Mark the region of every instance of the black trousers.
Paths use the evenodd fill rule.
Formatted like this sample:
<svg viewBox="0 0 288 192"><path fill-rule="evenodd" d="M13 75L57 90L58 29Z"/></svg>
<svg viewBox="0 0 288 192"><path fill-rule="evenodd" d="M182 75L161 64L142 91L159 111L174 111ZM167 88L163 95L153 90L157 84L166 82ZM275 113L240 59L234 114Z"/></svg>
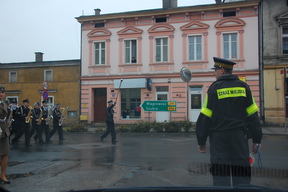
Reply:
<svg viewBox="0 0 288 192"><path fill-rule="evenodd" d="M41 123L41 129L43 133L44 131L45 137L45 142L48 142L49 140L49 136L50 132L49 129L49 125L45 123L47 122L43 120Z"/></svg>
<svg viewBox="0 0 288 192"><path fill-rule="evenodd" d="M54 134L56 131L57 129L58 132L59 140L63 140L64 139L63 134L63 130L61 125L60 127L58 123L53 123L53 128L49 135L49 141L50 139Z"/></svg>
<svg viewBox="0 0 288 192"><path fill-rule="evenodd" d="M114 122L110 122L106 121L107 128L105 133L100 137L105 138L106 138L109 133L111 133L111 138L112 142L116 142L116 134Z"/></svg>
<svg viewBox="0 0 288 192"><path fill-rule="evenodd" d="M212 132L209 137L210 142L210 146L211 166L210 171L213 176L213 185L218 186L236 186L240 184L250 184L251 180L251 169L249 161L249 149L248 140L243 130L241 129L234 129L230 130L216 132Z"/></svg>
<svg viewBox="0 0 288 192"><path fill-rule="evenodd" d="M21 138L24 133L25 135L25 144L26 146L30 145L30 123L21 122L20 121L18 125L19 125L18 135L17 133L14 138L12 140L12 144L16 143Z"/></svg>

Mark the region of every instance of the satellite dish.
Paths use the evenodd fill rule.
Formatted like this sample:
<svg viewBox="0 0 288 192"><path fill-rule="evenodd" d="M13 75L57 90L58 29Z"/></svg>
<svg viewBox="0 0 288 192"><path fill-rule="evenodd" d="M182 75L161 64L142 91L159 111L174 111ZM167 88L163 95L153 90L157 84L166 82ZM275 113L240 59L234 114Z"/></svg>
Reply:
<svg viewBox="0 0 288 192"><path fill-rule="evenodd" d="M189 82L190 81L192 77L192 73L190 69L186 67L183 67L180 71L180 75L182 80L185 82Z"/></svg>

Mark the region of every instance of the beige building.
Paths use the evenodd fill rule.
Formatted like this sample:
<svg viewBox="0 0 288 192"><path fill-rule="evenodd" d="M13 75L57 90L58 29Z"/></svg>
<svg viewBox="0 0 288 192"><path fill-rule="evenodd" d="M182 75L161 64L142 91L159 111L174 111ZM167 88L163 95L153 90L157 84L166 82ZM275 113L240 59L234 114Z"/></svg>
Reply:
<svg viewBox="0 0 288 192"><path fill-rule="evenodd" d="M30 100L30 106L33 107L35 102L40 102L44 99L47 99L48 104L51 108L56 104L60 102L61 108L65 108L70 107L70 109L65 111L65 118L64 125L79 122L79 115L80 111L79 106L80 94L79 96L80 88L79 78L80 76L80 60L47 61L43 61L43 53L37 52L35 55L35 62L7 63L0 63L0 69L1 73L0 80L1 84L5 85L6 91L6 100L12 101L16 100L19 106L22 105L22 101L27 98ZM43 93L45 88L47 88L47 92ZM45 85L43 87L44 81Z"/></svg>
<svg viewBox="0 0 288 192"><path fill-rule="evenodd" d="M284 73L284 68L288 67L288 2L285 0L262 0L260 4L261 27L260 28L260 45L263 49L260 49L261 53L260 58L261 69L263 69L263 78L264 84L263 84L264 106L264 113L265 121L268 123L284 124L285 117L288 113L286 112L287 106L288 95L287 90L287 79Z"/></svg>

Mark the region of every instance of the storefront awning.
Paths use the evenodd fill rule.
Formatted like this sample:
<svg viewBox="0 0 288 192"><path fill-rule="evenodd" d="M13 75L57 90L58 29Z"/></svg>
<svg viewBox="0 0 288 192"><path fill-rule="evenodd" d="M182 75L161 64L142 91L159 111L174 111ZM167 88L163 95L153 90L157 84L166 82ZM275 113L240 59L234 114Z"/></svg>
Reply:
<svg viewBox="0 0 288 192"><path fill-rule="evenodd" d="M146 88L146 80L145 78L142 78L138 79L124 79L123 78L122 83L120 88ZM121 80L120 79L118 80L114 80L114 89L118 89L120 85Z"/></svg>

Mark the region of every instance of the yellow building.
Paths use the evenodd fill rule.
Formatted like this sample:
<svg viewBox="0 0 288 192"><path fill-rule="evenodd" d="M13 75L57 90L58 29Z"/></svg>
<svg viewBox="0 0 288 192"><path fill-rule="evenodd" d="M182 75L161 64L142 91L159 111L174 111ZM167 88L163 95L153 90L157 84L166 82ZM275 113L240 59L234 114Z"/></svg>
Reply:
<svg viewBox="0 0 288 192"><path fill-rule="evenodd" d="M64 125L79 122L79 103L80 97L79 92L80 60L43 61L43 53L39 52L35 52L36 56L35 62L7 63L0 63L0 69L1 73L0 80L0 84L5 85L6 93L6 100L12 101L16 100L19 106L22 105L22 101L27 98L30 100L31 107L33 107L35 102L41 103L43 99L47 99L48 104L52 109L55 104L60 103L62 109L68 107L71 109L64 111L65 118ZM43 97L44 89L48 90L44 93L44 98ZM43 84L45 85L43 89Z"/></svg>

